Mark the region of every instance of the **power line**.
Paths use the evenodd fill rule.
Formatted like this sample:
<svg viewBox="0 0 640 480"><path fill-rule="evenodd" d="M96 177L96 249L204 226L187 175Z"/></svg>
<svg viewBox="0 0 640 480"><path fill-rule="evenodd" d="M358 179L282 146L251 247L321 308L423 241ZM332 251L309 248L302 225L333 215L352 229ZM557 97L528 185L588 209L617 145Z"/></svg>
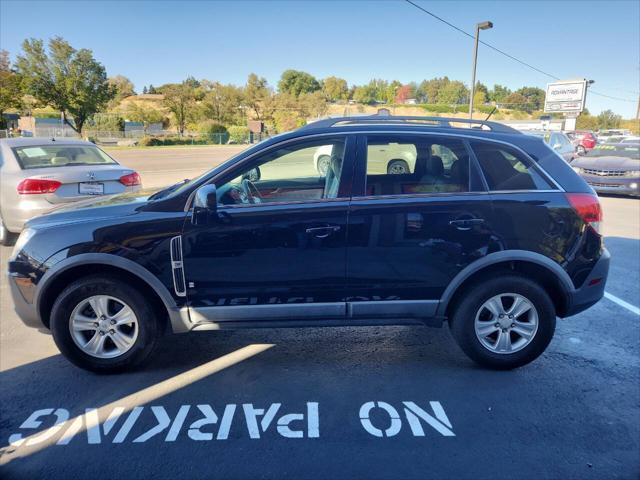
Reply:
<svg viewBox="0 0 640 480"><path fill-rule="evenodd" d="M479 40L480 43L493 50L529 68L555 80L561 80L559 77L544 71L522 60L517 58L498 48L482 40ZM404 0L409 4L459 32L473 39L475 36L457 26L436 15L410 0ZM636 100L612 96L595 91L592 89L588 90L593 94L612 99L622 101L635 103Z"/></svg>

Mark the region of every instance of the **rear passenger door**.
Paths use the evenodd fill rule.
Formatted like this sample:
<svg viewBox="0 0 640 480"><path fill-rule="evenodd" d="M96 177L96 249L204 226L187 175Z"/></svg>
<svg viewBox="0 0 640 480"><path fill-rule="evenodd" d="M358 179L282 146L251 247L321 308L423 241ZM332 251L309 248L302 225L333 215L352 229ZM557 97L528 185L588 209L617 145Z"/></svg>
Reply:
<svg viewBox="0 0 640 480"><path fill-rule="evenodd" d="M349 221L347 253L347 268L348 314L353 317L385 317L389 316L426 317L434 314L440 297L453 277L468 264L486 255L493 247L494 238L489 220L491 216L491 203L464 140L453 136L422 134L371 134L358 137L358 151ZM380 161L380 151L393 152L384 162L413 158L406 173L395 173Z"/></svg>
<svg viewBox="0 0 640 480"><path fill-rule="evenodd" d="M567 203L563 192L535 161L520 149L501 143L477 140L470 142L471 149L482 171L492 198L494 217L494 232L505 250L525 250L539 253L560 263L564 261L564 253L578 240L575 235L575 218L571 210L566 208Z"/></svg>

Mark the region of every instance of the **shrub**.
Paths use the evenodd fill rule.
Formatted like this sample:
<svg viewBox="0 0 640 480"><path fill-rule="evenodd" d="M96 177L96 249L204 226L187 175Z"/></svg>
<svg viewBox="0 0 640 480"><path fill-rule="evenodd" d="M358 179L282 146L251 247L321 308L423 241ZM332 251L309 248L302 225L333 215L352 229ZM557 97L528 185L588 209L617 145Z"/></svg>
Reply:
<svg viewBox="0 0 640 480"><path fill-rule="evenodd" d="M446 104L423 104L422 106L426 111L434 113L453 113L458 110L456 108Z"/></svg>
<svg viewBox="0 0 640 480"><path fill-rule="evenodd" d="M229 139L229 143L240 144L249 142L249 131L248 127L244 126L229 126L228 129Z"/></svg>
<svg viewBox="0 0 640 480"><path fill-rule="evenodd" d="M494 108L494 106L486 105L476 105L475 107L474 105L474 110L479 112L482 113L488 114L492 112ZM496 114L498 112L497 108L496 110Z"/></svg>
<svg viewBox="0 0 640 480"><path fill-rule="evenodd" d="M226 127L219 123L213 120L206 120L199 123L197 130L200 134L205 135L218 134L223 133L227 133Z"/></svg>
<svg viewBox="0 0 640 480"><path fill-rule="evenodd" d="M156 146L163 145L163 141L159 138L155 137L150 137L149 136L141 138L138 144L141 146Z"/></svg>

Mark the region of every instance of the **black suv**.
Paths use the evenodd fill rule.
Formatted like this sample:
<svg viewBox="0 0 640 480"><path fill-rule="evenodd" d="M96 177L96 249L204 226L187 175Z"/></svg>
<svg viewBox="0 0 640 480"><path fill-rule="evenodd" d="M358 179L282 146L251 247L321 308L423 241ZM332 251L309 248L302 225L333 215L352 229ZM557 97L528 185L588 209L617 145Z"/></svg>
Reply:
<svg viewBox="0 0 640 480"><path fill-rule="evenodd" d="M145 361L162 333L256 327L414 324L440 326L446 321L462 350L475 361L490 368L509 369L529 363L543 352L554 334L556 316L567 317L588 308L603 296L610 258L598 229L603 215L596 194L545 142L497 123L441 118L374 116L322 120L250 147L232 159L197 178L145 196L127 194L73 206L30 221L20 237L9 264L10 286L18 314L28 326L50 329L61 352L76 365L95 371L116 371Z"/></svg>

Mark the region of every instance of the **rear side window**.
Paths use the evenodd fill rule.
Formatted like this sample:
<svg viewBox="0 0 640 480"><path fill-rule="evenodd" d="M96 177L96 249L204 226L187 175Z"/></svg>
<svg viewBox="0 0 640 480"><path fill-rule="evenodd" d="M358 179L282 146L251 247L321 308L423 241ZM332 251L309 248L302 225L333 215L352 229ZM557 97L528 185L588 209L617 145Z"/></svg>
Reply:
<svg viewBox="0 0 640 480"><path fill-rule="evenodd" d="M117 164L113 159L96 147L81 145L48 145L38 146L31 145L29 146L17 147L13 149L19 164L22 169L28 169L58 167L83 165Z"/></svg>
<svg viewBox="0 0 640 480"><path fill-rule="evenodd" d="M366 196L432 194L462 192L469 192L469 156L464 144L461 140L442 137L410 135L372 135L367 138Z"/></svg>
<svg viewBox="0 0 640 480"><path fill-rule="evenodd" d="M533 166L531 161L515 149L498 144L479 142L471 142L471 147L478 160L490 190L494 191L515 190L548 190L554 188Z"/></svg>

